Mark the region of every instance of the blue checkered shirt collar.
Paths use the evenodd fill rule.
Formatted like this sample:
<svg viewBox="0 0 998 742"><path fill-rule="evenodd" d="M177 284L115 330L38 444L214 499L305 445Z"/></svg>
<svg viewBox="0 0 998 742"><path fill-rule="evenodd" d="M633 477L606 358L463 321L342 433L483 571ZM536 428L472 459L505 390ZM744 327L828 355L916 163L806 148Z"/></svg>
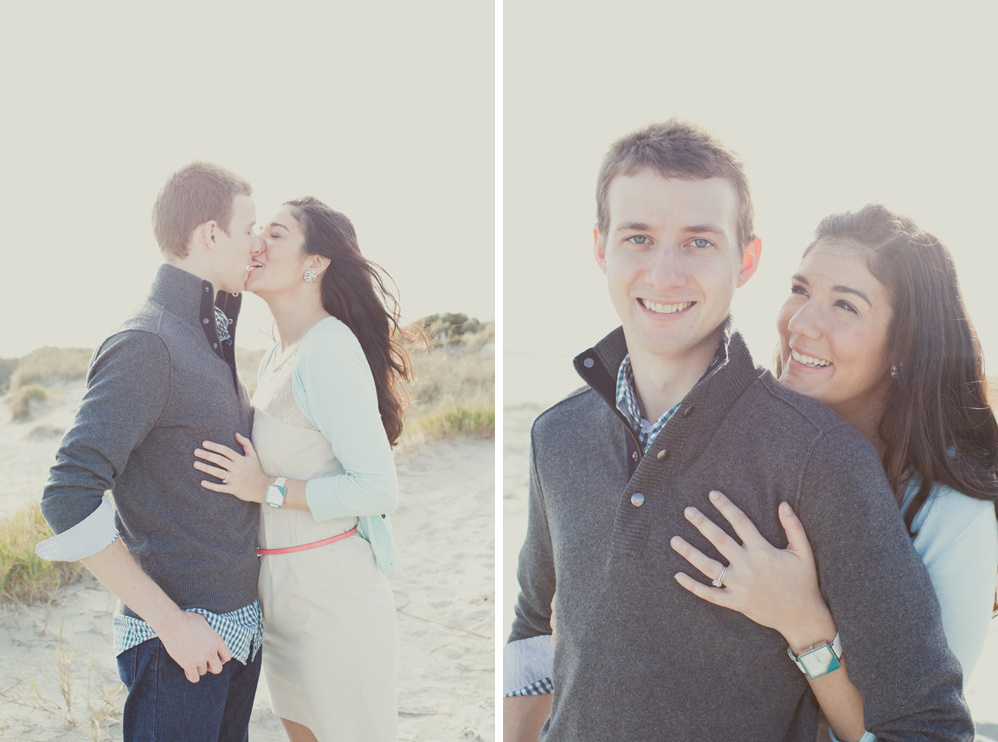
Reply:
<svg viewBox="0 0 998 742"><path fill-rule="evenodd" d="M646 420L641 413L634 389L634 378L629 353L624 356L618 370L616 388L616 406L628 421L638 438L643 452L647 452L651 444L681 405L678 403L653 422ZM710 364L698 383L708 378L726 363L731 334L729 323L725 323L722 335Z"/></svg>
<svg viewBox="0 0 998 742"><path fill-rule="evenodd" d="M221 309L217 305L214 309L219 342L223 342L231 338L228 328L231 321Z"/></svg>

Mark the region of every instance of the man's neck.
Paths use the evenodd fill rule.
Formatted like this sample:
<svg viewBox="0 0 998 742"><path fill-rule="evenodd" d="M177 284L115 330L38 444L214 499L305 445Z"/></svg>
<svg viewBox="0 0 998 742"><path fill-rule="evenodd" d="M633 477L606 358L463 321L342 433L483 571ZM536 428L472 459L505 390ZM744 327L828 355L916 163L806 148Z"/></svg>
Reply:
<svg viewBox="0 0 998 742"><path fill-rule="evenodd" d="M720 330L712 340L706 340L693 350L686 353L681 357L664 356L636 351L629 351L637 400L643 416L650 421L655 421L682 400L706 372L714 356L721 335Z"/></svg>

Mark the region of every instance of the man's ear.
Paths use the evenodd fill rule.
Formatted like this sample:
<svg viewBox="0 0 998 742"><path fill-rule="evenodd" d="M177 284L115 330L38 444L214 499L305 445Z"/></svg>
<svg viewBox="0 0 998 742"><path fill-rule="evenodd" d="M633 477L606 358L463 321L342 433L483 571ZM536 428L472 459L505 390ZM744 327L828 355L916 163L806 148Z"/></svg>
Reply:
<svg viewBox="0 0 998 742"><path fill-rule="evenodd" d="M594 256L598 265L604 274L606 274L605 237L599 232L598 225L593 227L594 245Z"/></svg>
<svg viewBox="0 0 998 742"><path fill-rule="evenodd" d="M213 220L210 220L196 227L192 236L192 241L199 243L205 247L210 249L215 247L216 241L216 237L218 229L217 223Z"/></svg>
<svg viewBox="0 0 998 742"><path fill-rule="evenodd" d="M745 246L741 259L742 265L736 286L740 287L746 283L754 274L758 266L761 257L762 247L760 238L755 238Z"/></svg>

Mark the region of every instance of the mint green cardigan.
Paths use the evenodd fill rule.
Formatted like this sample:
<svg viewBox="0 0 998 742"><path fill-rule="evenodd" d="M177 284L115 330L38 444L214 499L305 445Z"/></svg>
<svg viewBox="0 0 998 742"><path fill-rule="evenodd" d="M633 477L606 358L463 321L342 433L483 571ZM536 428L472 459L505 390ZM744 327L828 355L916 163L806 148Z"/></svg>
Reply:
<svg viewBox="0 0 998 742"><path fill-rule="evenodd" d="M338 319L329 316L316 324L303 338L292 376L292 392L296 403L305 417L328 439L344 473L307 480L306 499L313 518L318 521L347 516L358 516L358 533L371 544L378 567L384 574L397 569L397 555L388 514L397 506L398 484L391 447L384 429L378 407L375 382L362 347L350 329ZM260 369L261 375L273 353L273 348L263 359Z"/></svg>

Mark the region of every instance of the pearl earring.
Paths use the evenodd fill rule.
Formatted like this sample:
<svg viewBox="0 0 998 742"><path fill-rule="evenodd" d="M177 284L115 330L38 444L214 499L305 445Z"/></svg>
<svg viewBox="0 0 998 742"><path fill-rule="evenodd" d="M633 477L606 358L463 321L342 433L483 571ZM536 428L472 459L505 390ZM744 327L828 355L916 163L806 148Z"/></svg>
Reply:
<svg viewBox="0 0 998 742"><path fill-rule="evenodd" d="M303 277L305 282L310 283L314 283L317 279L317 275L316 271L310 269L306 270Z"/></svg>

